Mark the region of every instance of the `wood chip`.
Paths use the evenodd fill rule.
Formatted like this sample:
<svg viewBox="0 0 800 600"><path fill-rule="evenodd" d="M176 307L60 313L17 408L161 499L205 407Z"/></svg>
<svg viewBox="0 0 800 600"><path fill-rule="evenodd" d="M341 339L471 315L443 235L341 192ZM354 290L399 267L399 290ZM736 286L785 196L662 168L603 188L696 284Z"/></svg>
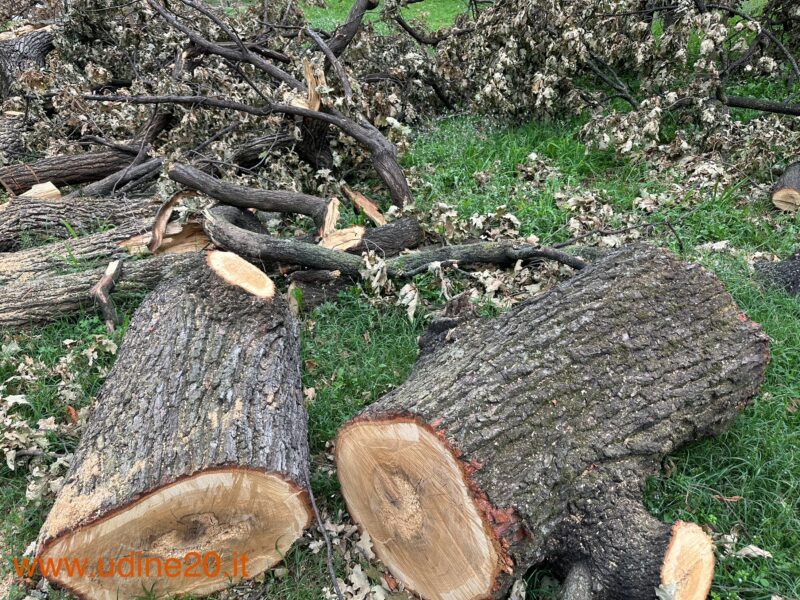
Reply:
<svg viewBox="0 0 800 600"><path fill-rule="evenodd" d="M346 184L342 184L342 190L347 197L351 200L356 208L362 212L377 226L381 226L386 224L386 220L376 203L359 192L355 191L350 188Z"/></svg>
<svg viewBox="0 0 800 600"><path fill-rule="evenodd" d="M361 243L365 233L365 228L361 226L353 226L343 229L334 231L320 240L319 245L326 248L344 251L357 246Z"/></svg>

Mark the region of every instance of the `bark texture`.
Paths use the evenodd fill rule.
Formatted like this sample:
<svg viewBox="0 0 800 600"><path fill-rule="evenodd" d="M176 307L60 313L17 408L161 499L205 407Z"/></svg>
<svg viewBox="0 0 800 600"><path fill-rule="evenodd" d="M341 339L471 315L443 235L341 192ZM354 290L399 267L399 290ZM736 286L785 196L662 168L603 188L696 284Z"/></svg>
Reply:
<svg viewBox="0 0 800 600"><path fill-rule="evenodd" d="M56 242L17 252L0 252L0 287L15 282L25 282L42 277L48 277L67 273L78 268L84 269L105 264L112 260L129 256L129 252L118 243L146 232L150 225L150 219L132 219L109 231Z"/></svg>
<svg viewBox="0 0 800 600"><path fill-rule="evenodd" d="M203 473L262 473L274 476L295 490L291 497L301 500L301 521L307 525L311 515L305 491L308 479L307 425L300 380L299 328L281 297L260 298L224 281L197 255L189 269L157 286L135 313L113 369L98 394L96 404L60 492L40 534L40 554L59 539L118 513L122 517L134 503L168 486ZM199 519L236 529L246 552L249 533L263 523L244 526L233 518L240 513L242 520L259 507L224 505L225 489L213 489L217 500L208 499L208 515L174 515L177 525ZM123 556L132 548L157 550L158 528L123 531L118 547ZM186 539L170 537L170 544L188 544L198 532L187 525ZM197 546L214 540L203 538ZM183 507L179 498L175 510Z"/></svg>
<svg viewBox="0 0 800 600"><path fill-rule="evenodd" d="M773 284L783 288L788 292L795 295L800 295L800 249L792 257L778 262L766 262L756 263L755 267L758 273L765 279Z"/></svg>
<svg viewBox="0 0 800 600"><path fill-rule="evenodd" d="M778 208L782 210L794 212L800 210L800 162L796 162L788 166L786 170L777 181L773 188L772 195L773 204Z"/></svg>
<svg viewBox="0 0 800 600"><path fill-rule="evenodd" d="M106 265L95 268L81 272L46 276L31 280L10 283L0 288L0 328L11 327L24 327L49 323L72 315L92 306L94 302L89 291L104 276ZM163 280L181 274L197 262L197 253L159 255L145 260L129 260L125 262L121 278L115 288L115 295L130 294L139 294L150 291Z"/></svg>
<svg viewBox="0 0 800 600"><path fill-rule="evenodd" d="M32 163L16 164L0 168L0 179L6 189L16 194L20 194L28 190L35 184L50 181L57 185L77 184L98 181L123 169L133 162L134 156L128 153L116 150L105 150L74 155L46 158Z"/></svg>
<svg viewBox="0 0 800 600"><path fill-rule="evenodd" d="M461 464L471 493L501 556L493 597L501 597L510 582L509 570L520 576L532 565L549 561L566 573L577 564L591 571L593 599L652 599L672 527L647 514L640 501L644 479L658 471L662 458L689 442L721 432L760 389L769 355L767 336L739 310L720 282L701 267L680 261L664 250L639 245L612 253L558 287L492 320L474 318L446 332L420 359L407 381L372 405L340 431L337 448L350 429L362 423L381 425L406 420L436 431ZM411 488L422 489L435 483L409 481ZM343 492L350 505L349 491L343 484Z"/></svg>
<svg viewBox="0 0 800 600"><path fill-rule="evenodd" d="M65 198L61 200L40 200L17 197L12 199L4 205L0 205L0 252L8 252L18 249L24 245L24 238L35 240L51 238L70 238L74 233L87 233L101 226L119 225L133 219L153 218L158 208L158 203L151 198Z"/></svg>
<svg viewBox="0 0 800 600"><path fill-rule="evenodd" d="M50 27L45 27L22 35L16 38L0 43L0 98L7 98L15 83L17 75L22 71L30 68L43 66L45 57L53 49L53 34Z"/></svg>
<svg viewBox="0 0 800 600"><path fill-rule="evenodd" d="M22 140L22 135L24 127L24 121L21 116L13 115L4 115L0 117L0 163L4 164L24 153L24 144Z"/></svg>

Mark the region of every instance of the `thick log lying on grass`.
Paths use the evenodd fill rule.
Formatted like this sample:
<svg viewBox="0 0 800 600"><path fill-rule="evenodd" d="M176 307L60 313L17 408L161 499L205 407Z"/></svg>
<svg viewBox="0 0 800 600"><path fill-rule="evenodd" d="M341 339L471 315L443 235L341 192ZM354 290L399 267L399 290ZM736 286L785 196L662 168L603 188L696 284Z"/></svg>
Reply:
<svg viewBox="0 0 800 600"><path fill-rule="evenodd" d="M78 269L104 264L114 259L129 256L129 251L119 243L146 233L151 223L151 219L133 219L108 231L52 243L21 251L0 253L0 286L15 282L25 282L41 277L61 274Z"/></svg>
<svg viewBox="0 0 800 600"><path fill-rule="evenodd" d="M790 165L776 183L771 196L774 205L781 210L791 212L797 212L800 208L800 161Z"/></svg>
<svg viewBox="0 0 800 600"><path fill-rule="evenodd" d="M503 597L513 574L521 577L530 566L547 561L565 573L579 569L569 580L580 590L580 571L589 571L592 591L572 598L650 600L659 586L681 600L705 599L712 581L714 554L711 540L698 526L686 523L666 524L646 513L640 498L644 479L658 471L662 457L689 442L722 431L759 390L768 359L768 337L743 314L713 274L652 247L629 247L608 255L567 282L493 320L474 319L441 334L434 350L423 354L408 380L343 427L336 440L336 463L344 497L355 521L370 534L376 553L400 581L426 599L466 600Z"/></svg>
<svg viewBox="0 0 800 600"><path fill-rule="evenodd" d="M42 559L85 557L91 560L128 557L132 551L163 561L195 551L201 559L213 552L208 569L221 565L217 575L171 577L157 576L155 566L132 577L51 577L52 581L86 598L134 597L152 586L156 595L207 594L242 578L241 557L246 555L247 577L255 576L279 561L310 523L311 511L307 495L308 469L307 426L300 379L299 328L266 274L232 254L214 252L186 273L162 283L136 311L114 367L101 390L66 479L40 534L39 555Z"/></svg>
<svg viewBox="0 0 800 600"><path fill-rule="evenodd" d="M77 184L97 181L115 173L129 165L134 159L134 155L118 150L103 150L80 154L47 158L31 163L21 163L0 167L0 181L6 189L16 194L24 193L35 184L50 181L57 185Z"/></svg>
<svg viewBox="0 0 800 600"><path fill-rule="evenodd" d="M101 226L118 225L132 219L154 217L158 207L158 199L148 198L65 198L61 200L42 200L18 197L0 206L0 251L6 252L21 248L24 244L23 236L33 240L51 238L69 238L75 233L87 233Z"/></svg>
<svg viewBox="0 0 800 600"><path fill-rule="evenodd" d="M107 265L99 267L74 273L41 277L28 281L10 283L0 288L0 328L9 327L19 328L50 323L75 314L94 305L90 290L103 276ZM125 261L121 277L115 288L115 296L146 293L156 287L161 281L179 275L196 263L196 253L166 254L143 260L132 259Z"/></svg>

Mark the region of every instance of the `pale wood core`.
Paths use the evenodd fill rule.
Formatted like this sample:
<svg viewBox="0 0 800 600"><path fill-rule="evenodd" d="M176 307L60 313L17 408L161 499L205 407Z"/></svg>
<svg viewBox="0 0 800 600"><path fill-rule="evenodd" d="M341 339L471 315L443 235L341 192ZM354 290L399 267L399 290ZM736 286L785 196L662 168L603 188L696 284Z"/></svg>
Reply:
<svg viewBox="0 0 800 600"><path fill-rule="evenodd" d="M499 558L497 548L465 482L464 475L451 450L430 430L415 422L385 420L355 422L341 431L336 444L336 459L341 488L351 516L371 537L375 552L396 578L408 588L427 600L472 600L489 596L499 571Z"/></svg>
<svg viewBox="0 0 800 600"><path fill-rule="evenodd" d="M88 571L96 571L98 559L102 558L103 573L109 569L109 559L123 559L133 554L141 559L141 572L132 577L69 577L63 572L54 581L82 597L98 600L139 597L144 589L153 588L158 598L181 593L204 595L223 589L242 579L241 561L236 578L232 573L232 557L246 555L246 575L251 578L279 562L308 524L310 516L306 501L300 490L278 476L255 471L238 470L205 472L162 488L105 519L86 526L58 539L46 548L41 557L44 562L49 558L88 558ZM151 562L150 578L146 576L146 557L162 559L162 570L167 558L180 558L182 576L188 563L183 559L188 552L217 552L221 559L221 571L218 577L206 577L200 564L196 571L201 577L157 577L156 562ZM209 559L209 572L214 572L214 557Z"/></svg>
<svg viewBox="0 0 800 600"><path fill-rule="evenodd" d="M262 271L233 252L213 251L208 254L207 260L209 267L227 283L238 286L250 294L260 298L273 298L275 294L275 287L273 281Z"/></svg>
<svg viewBox="0 0 800 600"><path fill-rule="evenodd" d="M345 251L360 245L366 232L365 228L361 226L356 225L347 228L333 231L328 234L320 240L319 245L325 248L340 250Z"/></svg>
<svg viewBox="0 0 800 600"><path fill-rule="evenodd" d="M772 199L774 205L781 210L795 212L800 208L800 191L790 188L783 188L774 192Z"/></svg>
<svg viewBox="0 0 800 600"><path fill-rule="evenodd" d="M679 521L673 525L671 540L666 552L661 572L661 583L664 588L668 589L674 586L674 600L704 600L708 595L713 579L715 559L713 542L703 529L696 524Z"/></svg>

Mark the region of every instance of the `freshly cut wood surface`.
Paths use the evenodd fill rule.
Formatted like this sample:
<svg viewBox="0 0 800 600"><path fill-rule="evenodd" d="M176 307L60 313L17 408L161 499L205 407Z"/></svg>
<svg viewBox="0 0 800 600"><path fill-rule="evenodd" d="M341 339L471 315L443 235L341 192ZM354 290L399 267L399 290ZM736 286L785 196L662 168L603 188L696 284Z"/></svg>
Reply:
<svg viewBox="0 0 800 600"><path fill-rule="evenodd" d="M422 355L408 379L339 430L335 454L342 491L352 518L372 537L378 557L405 586L427 600L503 599L514 577L543 562L584 590L585 570L591 575L591 600L652 600L655 588L669 589L681 600L705 599L713 574L714 549L707 535L695 525L664 523L647 513L640 496L646 478L657 472L665 455L692 441L722 431L760 389L769 355L767 337L740 310L715 276L658 248L637 245L613 252L554 289L494 319L452 319L454 328L439 328L427 336Z"/></svg>
<svg viewBox="0 0 800 600"><path fill-rule="evenodd" d="M33 198L47 200L56 200L61 199L62 195L58 189L53 183L48 181L44 183L34 185L27 191L19 196L23 198Z"/></svg>
<svg viewBox="0 0 800 600"><path fill-rule="evenodd" d="M800 208L800 161L790 165L776 183L773 189L772 198L773 203L778 209L789 212L797 212Z"/></svg>
<svg viewBox="0 0 800 600"><path fill-rule="evenodd" d="M62 488L40 533L39 556L44 559L65 557L124 558L132 552L163 559L182 558L189 552L218 552L222 567L218 575L199 577L165 577L143 572L141 577L71 577L63 572L50 580L85 598L104 600L131 598L152 586L159 595L190 593L200 595L222 589L244 576L231 571L235 555L247 555L247 577L254 577L280 560L310 522L311 512L307 494L308 470L307 426L300 379L299 329L282 298L258 298L238 285L229 285L215 270L229 276L231 262L220 253L207 264L205 257L196 256L190 269L161 283L136 311L114 366L100 392Z"/></svg>
<svg viewBox="0 0 800 600"><path fill-rule="evenodd" d="M325 248L340 250L345 251L361 246L365 233L365 227L355 225L344 229L332 231L325 236L320 240L319 245Z"/></svg>
<svg viewBox="0 0 800 600"><path fill-rule="evenodd" d="M275 294L275 286L271 279L262 271L234 253L221 251L213 251L208 254L207 262L212 271L229 284L240 287L247 292L259 298L273 298Z"/></svg>

